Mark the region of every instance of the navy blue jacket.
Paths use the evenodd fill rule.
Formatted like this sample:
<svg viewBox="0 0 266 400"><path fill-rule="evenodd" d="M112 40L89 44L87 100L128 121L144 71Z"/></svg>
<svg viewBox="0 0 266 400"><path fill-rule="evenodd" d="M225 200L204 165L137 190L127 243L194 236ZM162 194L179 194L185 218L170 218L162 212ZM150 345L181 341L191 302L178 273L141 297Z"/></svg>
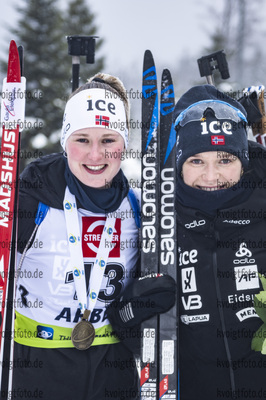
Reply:
<svg viewBox="0 0 266 400"><path fill-rule="evenodd" d="M210 216L197 209L192 209L178 204L178 238L180 269L180 358L181 400L216 400L220 398L233 399L257 399L266 398L266 356L251 350L251 343L254 332L263 324L253 308L253 298L262 288L258 273L266 275L266 151L254 143L251 147L251 157L250 168L254 189L248 199L234 207L216 211L216 216Z"/></svg>

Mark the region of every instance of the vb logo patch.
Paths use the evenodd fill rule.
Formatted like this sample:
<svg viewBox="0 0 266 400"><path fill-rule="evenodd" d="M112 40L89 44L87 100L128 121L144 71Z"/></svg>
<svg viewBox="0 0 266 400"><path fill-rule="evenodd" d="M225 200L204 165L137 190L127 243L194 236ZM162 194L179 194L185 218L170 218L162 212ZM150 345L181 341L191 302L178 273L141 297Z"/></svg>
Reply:
<svg viewBox="0 0 266 400"><path fill-rule="evenodd" d="M96 258L97 254L106 220L106 217L82 217L82 244L83 256L87 258ZM121 227L121 218L116 218L115 226L112 239L112 243L106 242L105 246L109 253L109 257L113 258L120 257L120 249Z"/></svg>

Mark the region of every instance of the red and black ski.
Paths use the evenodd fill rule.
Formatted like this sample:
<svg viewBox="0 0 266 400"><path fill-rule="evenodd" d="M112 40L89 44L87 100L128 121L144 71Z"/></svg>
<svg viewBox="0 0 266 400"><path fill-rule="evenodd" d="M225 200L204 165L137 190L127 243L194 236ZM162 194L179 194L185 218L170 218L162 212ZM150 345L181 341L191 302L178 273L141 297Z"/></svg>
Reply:
<svg viewBox="0 0 266 400"><path fill-rule="evenodd" d="M0 366L1 372L0 377L1 399L9 399L11 394L14 329L15 268L16 260L16 246L17 242L16 227L18 196L19 153L20 143L20 132L23 126L25 111L25 78L21 77L20 62L18 50L15 42L11 40L9 51L7 78L4 79L2 93L1 111L2 139L0 158L0 236L1 240L0 255L0 301L1 311L0 346Z"/></svg>

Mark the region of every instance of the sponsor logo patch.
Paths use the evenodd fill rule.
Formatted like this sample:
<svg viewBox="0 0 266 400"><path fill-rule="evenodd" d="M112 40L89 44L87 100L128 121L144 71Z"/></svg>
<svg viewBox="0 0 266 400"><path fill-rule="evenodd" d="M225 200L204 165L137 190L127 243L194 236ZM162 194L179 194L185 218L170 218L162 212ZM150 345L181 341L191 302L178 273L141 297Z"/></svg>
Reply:
<svg viewBox="0 0 266 400"><path fill-rule="evenodd" d="M245 242L243 242L242 244L241 242L239 249L235 254L237 257L242 257L244 256L251 257L252 255L251 251L247 248L247 246Z"/></svg>
<svg viewBox="0 0 266 400"><path fill-rule="evenodd" d="M259 281L257 265L241 265L243 266L234 267L234 269L236 280L236 288L238 291L241 290L248 290L256 288L259 288Z"/></svg>
<svg viewBox="0 0 266 400"><path fill-rule="evenodd" d="M180 317L182 322L187 325L191 323L208 322L210 318L210 315L208 314L202 314L198 315L181 315Z"/></svg>
<svg viewBox="0 0 266 400"><path fill-rule="evenodd" d="M183 293L185 293L197 291L196 282L195 272L195 268L193 267L188 267L190 268L186 268L182 269L181 273L182 275L182 289Z"/></svg>
<svg viewBox="0 0 266 400"><path fill-rule="evenodd" d="M53 338L54 330L50 327L42 326L38 325L37 328L37 337L42 339L49 340L53 340Z"/></svg>
<svg viewBox="0 0 266 400"><path fill-rule="evenodd" d="M102 233L105 225L106 217L82 217L82 244L83 256L86 258L95 258L99 247ZM109 258L116 257L120 257L120 249L121 227L121 219L117 218L115 223L115 227L112 240L111 247L109 254Z"/></svg>
<svg viewBox="0 0 266 400"><path fill-rule="evenodd" d="M241 323L242 321L252 317L258 317L258 315L257 315L254 307L250 307L243 309L235 314L238 318Z"/></svg>

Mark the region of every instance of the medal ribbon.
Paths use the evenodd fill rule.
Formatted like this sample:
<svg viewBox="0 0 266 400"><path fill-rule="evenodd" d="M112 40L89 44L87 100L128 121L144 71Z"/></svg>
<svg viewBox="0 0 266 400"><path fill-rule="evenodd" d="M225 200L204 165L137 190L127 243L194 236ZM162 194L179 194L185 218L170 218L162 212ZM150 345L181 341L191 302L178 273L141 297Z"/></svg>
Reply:
<svg viewBox="0 0 266 400"><path fill-rule="evenodd" d="M70 251L70 261L73 272L75 286L79 305L83 313L87 308L91 313L95 306L101 286L102 281L111 246L113 235L116 218L107 216L96 258L91 271L89 287L89 298L87 295L85 273L81 241L80 228L76 200L74 195L70 192L68 187L66 187L64 202L64 210L66 222L68 240Z"/></svg>

